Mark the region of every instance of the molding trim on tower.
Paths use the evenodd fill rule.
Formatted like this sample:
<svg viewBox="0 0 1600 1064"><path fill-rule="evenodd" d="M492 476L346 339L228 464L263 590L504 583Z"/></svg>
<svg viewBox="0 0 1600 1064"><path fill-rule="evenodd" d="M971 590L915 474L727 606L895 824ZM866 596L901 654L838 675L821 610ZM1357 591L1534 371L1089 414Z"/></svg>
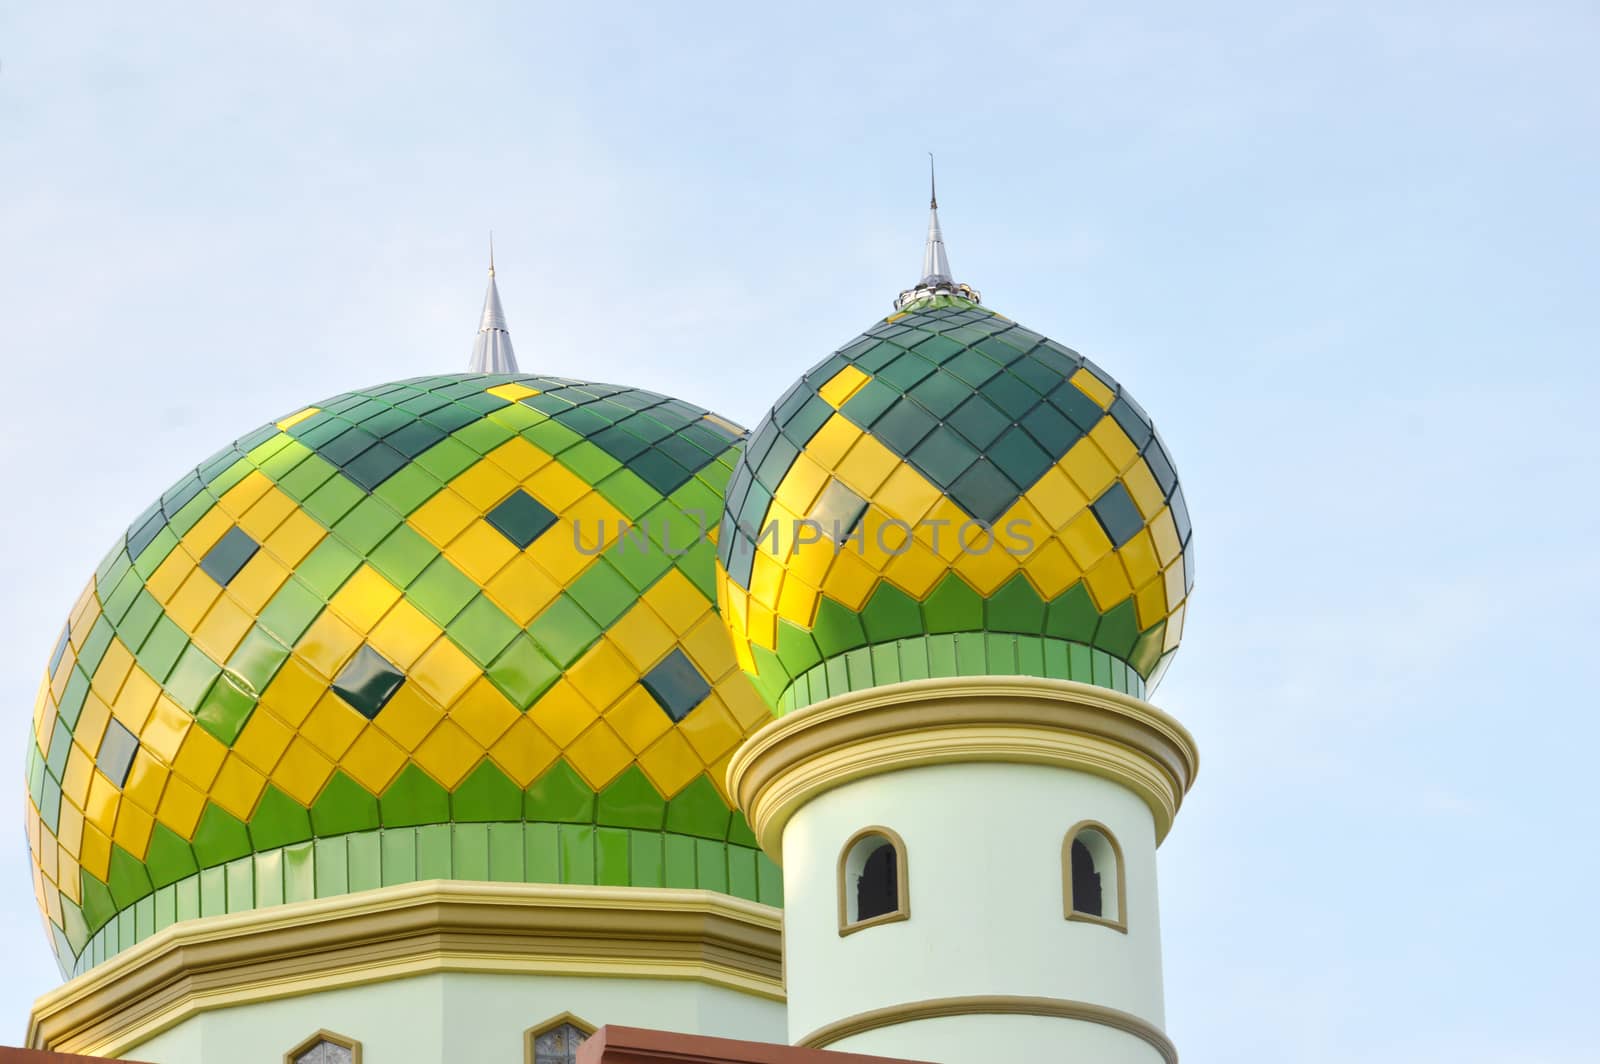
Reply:
<svg viewBox="0 0 1600 1064"><path fill-rule="evenodd" d="M821 1049L850 1037L885 1027L941 1017L980 1015L1028 1015L1082 1021L1112 1028L1142 1039L1161 1054L1166 1064L1178 1064L1177 1048L1159 1028L1132 1014L1093 1003L1061 998L1007 995L971 995L913 1001L863 1012L823 1026L795 1042L798 1046Z"/></svg>
<svg viewBox="0 0 1600 1064"><path fill-rule="evenodd" d="M923 765L982 762L1049 764L1100 775L1133 790L1153 812L1157 842L1164 838L1198 770L1198 752L1191 734L1171 716L1141 700L1104 688L1076 682L1032 677L987 676L908 681L840 695L787 714L763 727L737 749L728 767L728 786L765 852L780 864L782 829L799 808L821 793L857 779Z"/></svg>
<svg viewBox="0 0 1600 1064"><path fill-rule="evenodd" d="M30 1018L26 1044L33 1049L116 1057L191 1016L216 1009L430 973L449 972L606 976L697 981L781 1002L784 998L780 910L707 890L441 881L435 880L190 921L169 927L38 999Z"/></svg>

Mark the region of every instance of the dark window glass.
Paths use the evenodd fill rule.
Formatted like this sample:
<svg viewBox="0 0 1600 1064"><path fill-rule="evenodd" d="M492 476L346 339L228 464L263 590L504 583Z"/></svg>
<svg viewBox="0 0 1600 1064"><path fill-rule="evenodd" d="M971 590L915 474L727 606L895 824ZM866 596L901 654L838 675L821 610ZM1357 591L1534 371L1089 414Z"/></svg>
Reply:
<svg viewBox="0 0 1600 1064"><path fill-rule="evenodd" d="M1081 840L1073 839L1070 852L1073 911L1099 917L1103 915L1101 876L1095 869L1093 858L1087 846Z"/></svg>
<svg viewBox="0 0 1600 1064"><path fill-rule="evenodd" d="M898 880L897 857L894 847L884 842L867 857L857 884L857 920L862 921L895 912L898 908Z"/></svg>

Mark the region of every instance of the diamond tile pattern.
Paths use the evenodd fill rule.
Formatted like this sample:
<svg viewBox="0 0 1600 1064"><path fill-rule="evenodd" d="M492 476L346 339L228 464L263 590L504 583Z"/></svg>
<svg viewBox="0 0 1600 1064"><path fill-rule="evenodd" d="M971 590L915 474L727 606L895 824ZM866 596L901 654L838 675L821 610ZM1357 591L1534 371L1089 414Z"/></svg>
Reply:
<svg viewBox="0 0 1600 1064"><path fill-rule="evenodd" d="M715 603L715 516L744 438L740 428L694 406L648 392L550 377L458 375L405 380L332 397L246 435L187 474L133 522L74 605L38 692L27 758L27 829L38 895L65 975L83 971L177 920L435 876L701 887L778 904L780 879L721 790L728 756L770 713L738 665Z"/></svg>
<svg viewBox="0 0 1600 1064"><path fill-rule="evenodd" d="M1158 681L1180 640L1194 568L1189 518L1170 456L1146 414L1108 374L1086 358L985 308L953 297L935 297L910 306L848 343L804 375L757 425L730 480L718 535L719 599L740 663L780 714L841 692L903 679L993 673L1065 677L1141 695ZM817 543L785 533L797 519L849 515L853 534Z"/></svg>

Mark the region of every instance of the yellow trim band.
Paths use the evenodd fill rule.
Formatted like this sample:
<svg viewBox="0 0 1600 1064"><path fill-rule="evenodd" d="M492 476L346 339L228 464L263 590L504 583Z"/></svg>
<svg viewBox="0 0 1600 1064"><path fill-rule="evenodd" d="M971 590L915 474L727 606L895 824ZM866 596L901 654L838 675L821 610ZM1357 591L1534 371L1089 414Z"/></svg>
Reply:
<svg viewBox="0 0 1600 1064"><path fill-rule="evenodd" d="M913 1001L864 1012L821 1027L796 1042L797 1046L820 1049L850 1037L885 1027L942 1017L976 1015L1029 1015L1073 1020L1106 1026L1140 1038L1161 1054L1166 1064L1179 1064L1176 1047L1161 1029L1133 1014L1093 1003L1060 998L1005 995L973 995Z"/></svg>
<svg viewBox="0 0 1600 1064"><path fill-rule="evenodd" d="M1198 752L1192 737L1175 719L1144 701L1107 689L1070 681L1028 677L987 676L909 681L849 693L797 710L764 726L737 749L728 767L728 789L744 812L764 851L780 863L782 829L799 808L821 793L857 779L922 765L980 762L1048 764L1093 773L1128 787L1143 799L1153 814L1158 842L1165 837L1198 770Z"/></svg>
<svg viewBox="0 0 1600 1064"><path fill-rule="evenodd" d="M428 973L473 972L693 980L783 1002L781 911L707 890L430 881L178 923L39 998L30 1017L27 1045L35 1049L116 1057L191 1016L211 1010Z"/></svg>

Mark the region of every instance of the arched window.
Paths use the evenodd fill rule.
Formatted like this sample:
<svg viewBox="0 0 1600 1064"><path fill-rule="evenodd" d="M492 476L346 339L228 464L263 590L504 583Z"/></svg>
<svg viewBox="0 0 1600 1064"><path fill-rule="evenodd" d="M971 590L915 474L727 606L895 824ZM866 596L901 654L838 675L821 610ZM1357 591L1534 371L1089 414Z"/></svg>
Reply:
<svg viewBox="0 0 1600 1064"><path fill-rule="evenodd" d="M838 866L839 931L842 936L867 927L909 918L909 888L905 844L898 834L886 827L869 827L855 833L841 848Z"/></svg>
<svg viewBox="0 0 1600 1064"><path fill-rule="evenodd" d="M361 1044L355 1040L321 1029L284 1055L284 1064L361 1064Z"/></svg>
<svg viewBox="0 0 1600 1064"><path fill-rule="evenodd" d="M597 1028L570 1013L563 1013L525 1031L525 1064L576 1064L578 1048Z"/></svg>
<svg viewBox="0 0 1600 1064"><path fill-rule="evenodd" d="M1107 828L1098 822L1084 821L1075 825L1067 832L1062 849L1062 871L1065 915L1067 919L1101 924L1126 933L1126 896L1124 867L1120 846Z"/></svg>

